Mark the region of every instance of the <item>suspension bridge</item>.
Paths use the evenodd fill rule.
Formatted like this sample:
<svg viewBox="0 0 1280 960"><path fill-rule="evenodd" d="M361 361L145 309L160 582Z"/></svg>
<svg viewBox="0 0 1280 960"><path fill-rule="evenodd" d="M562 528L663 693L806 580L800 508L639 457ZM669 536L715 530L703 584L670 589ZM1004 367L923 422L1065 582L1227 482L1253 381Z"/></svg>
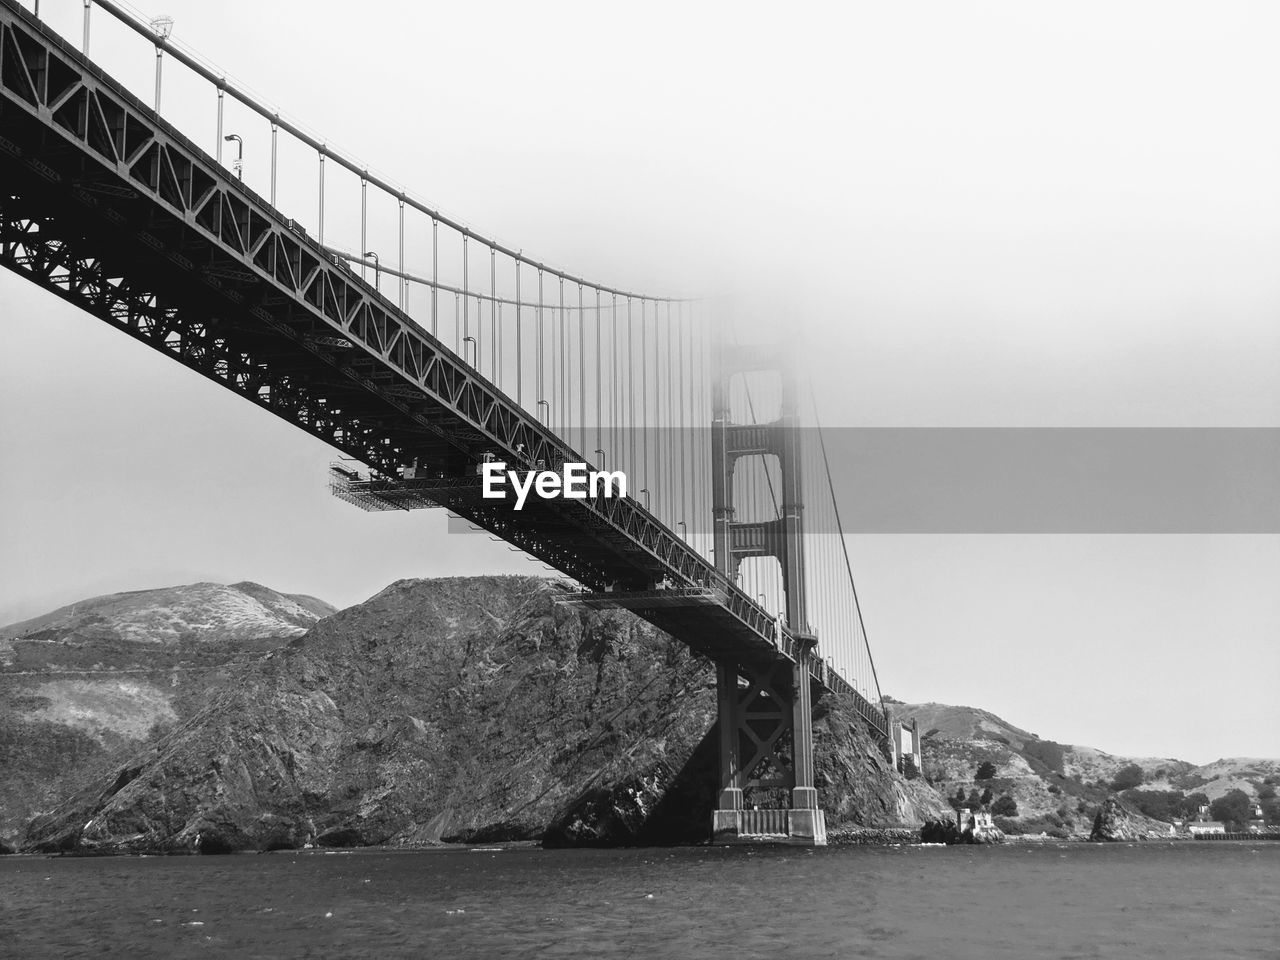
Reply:
<svg viewBox="0 0 1280 960"><path fill-rule="evenodd" d="M825 843L825 826L814 782L812 716L814 696L845 695L879 739L891 733L860 610L816 407L783 349L736 342L700 302L604 285L537 260L451 218L270 108L170 36L172 20L146 18L111 0L0 2L0 259L4 266L338 449L348 458L330 468L332 493L368 511L442 507L566 575L577 585L564 602L630 609L716 663L720 759L719 805L712 828L720 841L775 834L800 843ZM535 500L521 511L481 495L481 464L495 460L525 471L579 463L626 472L629 496ZM154 83L132 90L93 57L107 31L121 32L154 57ZM202 95L166 105L166 67L200 83ZM245 142L267 147L245 161Z"/></svg>

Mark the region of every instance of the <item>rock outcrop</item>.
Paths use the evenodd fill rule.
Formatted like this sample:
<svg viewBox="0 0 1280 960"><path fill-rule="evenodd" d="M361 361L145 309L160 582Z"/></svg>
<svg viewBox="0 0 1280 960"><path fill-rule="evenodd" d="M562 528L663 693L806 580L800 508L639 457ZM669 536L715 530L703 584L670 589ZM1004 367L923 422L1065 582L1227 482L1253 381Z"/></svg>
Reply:
<svg viewBox="0 0 1280 960"><path fill-rule="evenodd" d="M1144 839L1148 832L1148 821L1129 810L1116 797L1109 797L1104 800L1095 817L1090 837L1090 841L1130 841Z"/></svg>
<svg viewBox="0 0 1280 960"><path fill-rule="evenodd" d="M325 845L412 844L540 838L563 844L705 841L714 797L714 670L682 645L624 611L596 611L558 603L556 585L532 578L486 577L397 582L369 601L320 622L308 634L256 662L243 665L208 707L29 827L26 847L35 850L224 850ZM921 781L906 783L893 771L846 705L832 703L817 721L818 773L831 824L918 824L943 804Z"/></svg>

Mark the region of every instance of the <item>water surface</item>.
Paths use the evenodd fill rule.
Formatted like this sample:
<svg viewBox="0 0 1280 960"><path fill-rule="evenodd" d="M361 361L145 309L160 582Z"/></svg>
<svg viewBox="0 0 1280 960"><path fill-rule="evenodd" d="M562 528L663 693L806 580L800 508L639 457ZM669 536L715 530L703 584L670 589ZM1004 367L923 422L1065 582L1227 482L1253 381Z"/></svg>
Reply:
<svg viewBox="0 0 1280 960"><path fill-rule="evenodd" d="M979 958L1268 958L1280 957L1280 842L1119 845L1055 844L996 847L731 848L547 851L535 848L388 852L298 852L222 857L118 858L0 857L0 957L612 957Z"/></svg>

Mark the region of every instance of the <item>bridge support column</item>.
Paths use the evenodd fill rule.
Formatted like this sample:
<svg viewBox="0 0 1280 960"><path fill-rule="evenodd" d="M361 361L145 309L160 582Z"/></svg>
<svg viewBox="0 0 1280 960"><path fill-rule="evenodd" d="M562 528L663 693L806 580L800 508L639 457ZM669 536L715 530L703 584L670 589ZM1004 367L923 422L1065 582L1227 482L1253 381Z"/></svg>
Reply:
<svg viewBox="0 0 1280 960"><path fill-rule="evenodd" d="M792 750L794 782L791 792L791 807L788 817L788 835L792 842L819 845L826 845L825 814L819 807L814 778L812 719L812 689L809 668L817 638L810 635L796 635L804 651L798 658L793 668L792 726L793 732Z"/></svg>
<svg viewBox="0 0 1280 960"><path fill-rule="evenodd" d="M717 809L713 812L712 841L716 843L753 842L786 842L808 845L826 844L825 822L814 785L812 747L812 680L806 665L736 664L717 664L717 693L720 755Z"/></svg>
<svg viewBox="0 0 1280 960"><path fill-rule="evenodd" d="M817 640L808 626L805 591L802 464L798 389L792 365L776 349L719 346L712 383L712 500L716 567L730 580L737 580L740 562L747 557L774 557L781 569L785 607L785 631L780 623L776 639L780 648L789 640L794 664L719 666L717 675L720 733L719 800L713 823L713 839L728 842L740 837L820 845L826 843L825 817L818 804L813 765L811 666L816 656ZM738 461L749 458L777 458L781 498L775 517L736 517L733 478ZM779 418L769 423L734 423L729 387L732 376L775 369L782 375ZM757 808L755 797L764 798L769 809ZM751 791L745 804L743 790Z"/></svg>
<svg viewBox="0 0 1280 960"><path fill-rule="evenodd" d="M717 808L713 813L712 842L733 842L740 834L743 797L739 743L738 671L733 665L721 663L717 665L717 714L719 733L719 790Z"/></svg>

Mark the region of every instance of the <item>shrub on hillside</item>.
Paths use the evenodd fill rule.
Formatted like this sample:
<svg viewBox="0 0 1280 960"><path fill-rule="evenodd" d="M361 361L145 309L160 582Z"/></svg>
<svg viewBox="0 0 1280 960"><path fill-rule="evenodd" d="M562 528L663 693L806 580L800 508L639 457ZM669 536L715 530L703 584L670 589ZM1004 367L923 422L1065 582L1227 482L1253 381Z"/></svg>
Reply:
<svg viewBox="0 0 1280 960"><path fill-rule="evenodd" d="M1257 794L1259 800L1266 800L1275 799L1277 795L1276 787L1272 784L1264 781L1264 785L1259 788Z"/></svg>
<svg viewBox="0 0 1280 960"><path fill-rule="evenodd" d="M1187 798L1181 791L1144 790L1130 789L1122 794L1124 800L1149 818L1169 822L1183 816Z"/></svg>
<svg viewBox="0 0 1280 960"><path fill-rule="evenodd" d="M992 779L996 776L997 770L994 764L988 760L984 760L978 766L975 775L975 779L980 781Z"/></svg>
<svg viewBox="0 0 1280 960"><path fill-rule="evenodd" d="M1121 792L1138 787L1143 783L1144 777L1141 767L1136 764L1129 764L1119 770L1111 783L1111 789L1117 792Z"/></svg>
<svg viewBox="0 0 1280 960"><path fill-rule="evenodd" d="M995 800L991 805L991 812L995 815L1006 817L1013 817L1018 815L1018 808L1016 802L1013 797L1006 794Z"/></svg>

